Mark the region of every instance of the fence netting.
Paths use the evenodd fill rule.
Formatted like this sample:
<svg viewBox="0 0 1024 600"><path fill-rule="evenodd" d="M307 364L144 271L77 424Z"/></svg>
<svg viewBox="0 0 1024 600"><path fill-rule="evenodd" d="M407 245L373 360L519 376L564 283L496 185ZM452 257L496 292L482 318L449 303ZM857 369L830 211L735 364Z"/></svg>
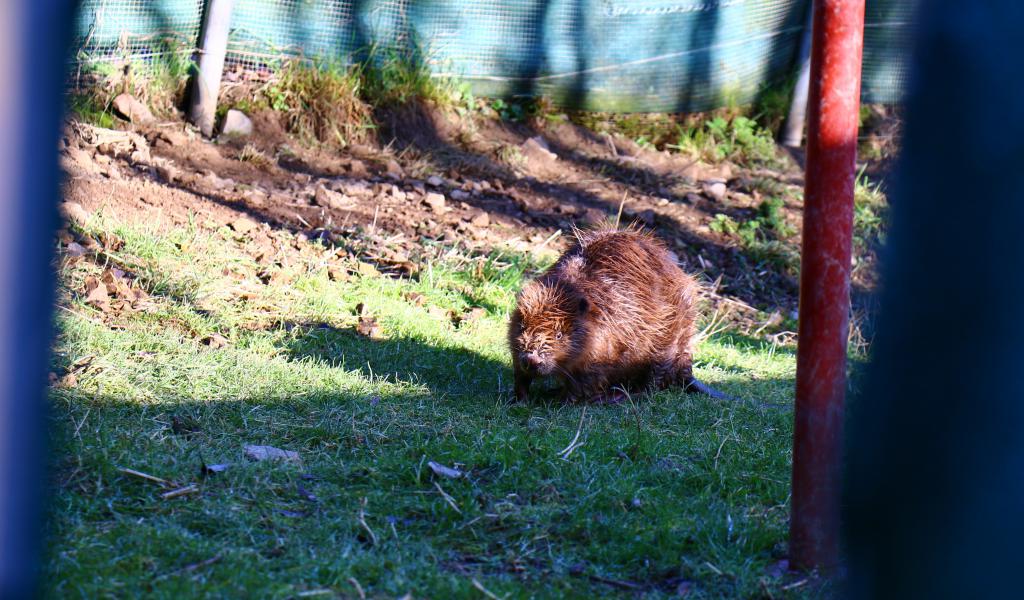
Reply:
<svg viewBox="0 0 1024 600"><path fill-rule="evenodd" d="M423 59L435 74L455 76L469 83L478 95L542 95L568 107L617 112L688 112L753 101L766 88L792 80L811 0L251 0L236 0L229 41L228 69L272 70L294 57L342 63L400 52ZM204 0L83 0L77 24L76 59L78 73L100 64L155 61L171 53L193 53L198 43ZM862 100L868 102L897 103L905 85L915 0L867 0Z"/></svg>

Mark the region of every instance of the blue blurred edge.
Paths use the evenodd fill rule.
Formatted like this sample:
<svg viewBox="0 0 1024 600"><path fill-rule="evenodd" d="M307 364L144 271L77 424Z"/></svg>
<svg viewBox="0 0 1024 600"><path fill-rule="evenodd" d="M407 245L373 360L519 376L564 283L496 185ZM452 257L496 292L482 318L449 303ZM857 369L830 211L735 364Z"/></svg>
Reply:
<svg viewBox="0 0 1024 600"><path fill-rule="evenodd" d="M882 271L883 289L878 329L863 391L851 398L844 503L849 568L848 598L1024 598L1024 380L1024 109L1024 2L1004 0L974 3L932 0L922 4L906 110L905 136L894 188L890 190L892 217Z"/></svg>
<svg viewBox="0 0 1024 600"><path fill-rule="evenodd" d="M0 599L35 597L43 534L42 521L45 511L45 386L52 333L53 275L51 264L59 194L57 143L61 122L66 53L76 2L69 0L9 0L0 11L4 39L0 42L0 67L6 78L0 123L5 123L0 140L0 237Z"/></svg>

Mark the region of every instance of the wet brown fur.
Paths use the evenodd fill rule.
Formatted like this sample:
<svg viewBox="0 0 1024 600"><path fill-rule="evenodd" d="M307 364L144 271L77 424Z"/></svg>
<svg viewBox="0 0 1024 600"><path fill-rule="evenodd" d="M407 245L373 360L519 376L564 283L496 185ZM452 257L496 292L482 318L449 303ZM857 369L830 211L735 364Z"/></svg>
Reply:
<svg viewBox="0 0 1024 600"><path fill-rule="evenodd" d="M522 288L510 321L509 338L515 375L516 398L525 401L533 378L552 374L566 383L567 398L580 401L616 400L614 388L639 389L649 387L660 389L676 384L690 390L696 382L692 375L692 355L695 336L697 285L694 279L682 271L660 241L636 227L577 232L577 242L548 270Z"/></svg>

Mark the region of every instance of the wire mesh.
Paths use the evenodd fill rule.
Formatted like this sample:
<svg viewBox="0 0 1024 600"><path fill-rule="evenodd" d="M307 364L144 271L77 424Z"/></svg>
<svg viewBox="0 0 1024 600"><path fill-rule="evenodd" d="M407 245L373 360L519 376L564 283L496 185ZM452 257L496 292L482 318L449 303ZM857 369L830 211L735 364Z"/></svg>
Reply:
<svg viewBox="0 0 1024 600"><path fill-rule="evenodd" d="M273 70L287 58L300 57L347 63L395 50L422 58L435 74L454 76L470 83L477 95L545 95L561 105L613 112L696 111L751 101L768 86L791 80L810 0L290 0L236 0L228 49L228 68L235 70ZM154 61L170 53L190 53L198 43L204 2L199 0L84 0L79 17L76 61L79 67L106 63ZM866 16L863 97L866 102L898 102L905 84L915 0L869 0Z"/></svg>
<svg viewBox="0 0 1024 600"><path fill-rule="evenodd" d="M81 6L77 20L78 35L73 47L76 51L75 60L80 63L126 61L130 60L148 61L170 53L192 52L196 46L201 24L203 0L86 0Z"/></svg>

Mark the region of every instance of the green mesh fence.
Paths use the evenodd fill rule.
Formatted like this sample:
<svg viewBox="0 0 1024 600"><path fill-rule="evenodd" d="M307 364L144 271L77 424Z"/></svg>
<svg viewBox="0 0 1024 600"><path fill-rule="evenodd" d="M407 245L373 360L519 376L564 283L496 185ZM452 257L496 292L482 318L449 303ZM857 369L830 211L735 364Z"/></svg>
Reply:
<svg viewBox="0 0 1024 600"><path fill-rule="evenodd" d="M199 36L204 0L85 0L81 5L77 21L78 36L73 45L78 63L85 65L98 62L138 61L145 62L173 52L181 53L194 51Z"/></svg>
<svg viewBox="0 0 1024 600"><path fill-rule="evenodd" d="M284 59L297 56L345 63L398 51L421 57L437 75L453 75L470 83L477 95L544 95L565 106L614 112L697 111L754 100L764 88L791 79L810 0L731 0L709 1L654 0L236 0L229 46L228 69L273 70ZM191 51L197 43L203 7L203 0L84 0L78 24L79 65L123 61L151 61L168 52ZM905 79L914 0L869 0L866 21L863 98L867 102L899 102Z"/></svg>

